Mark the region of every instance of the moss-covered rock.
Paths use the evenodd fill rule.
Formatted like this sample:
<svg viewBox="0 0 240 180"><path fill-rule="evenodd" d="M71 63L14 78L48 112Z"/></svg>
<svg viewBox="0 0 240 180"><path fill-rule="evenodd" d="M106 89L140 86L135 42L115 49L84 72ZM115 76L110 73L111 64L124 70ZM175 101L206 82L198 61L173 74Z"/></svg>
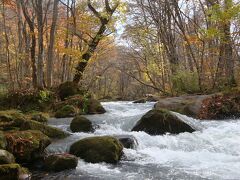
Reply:
<svg viewBox="0 0 240 180"><path fill-rule="evenodd" d="M29 131L18 131L6 132L5 135L7 142L7 148L5 148L15 156L17 162L31 162L42 157L45 149L51 142L49 138L41 132L39 131L27 130Z"/></svg>
<svg viewBox="0 0 240 180"><path fill-rule="evenodd" d="M45 167L48 171L53 171L57 172L70 169L75 169L77 166L78 162L78 158L76 156L68 154L52 154L54 155L49 155L49 156L45 158L45 163L44 161Z"/></svg>
<svg viewBox="0 0 240 180"><path fill-rule="evenodd" d="M3 164L5 165L0 165L0 179L3 180L15 180L24 179L28 179L30 178L30 174L27 169L22 167L18 164Z"/></svg>
<svg viewBox="0 0 240 180"><path fill-rule="evenodd" d="M46 135L51 138L64 138L70 135L68 133L61 130L57 128L46 125L35 121L29 120L26 121L23 121L25 122L21 124L20 130L38 130L45 134Z"/></svg>
<svg viewBox="0 0 240 180"><path fill-rule="evenodd" d="M117 163L120 159L123 153L122 150L123 150L123 146L121 144L116 138L108 136L103 136L101 137L91 137L83 139L80 140L74 143L70 148L70 154L76 155L77 156L83 159L87 162L96 163L102 162L111 163Z"/></svg>
<svg viewBox="0 0 240 180"><path fill-rule="evenodd" d="M82 116L77 116L71 121L70 128L72 132L89 132L93 131L93 129L92 122L86 118Z"/></svg>
<svg viewBox="0 0 240 180"><path fill-rule="evenodd" d="M90 98L87 103L87 108L86 113L89 114L102 114L106 112L106 111L98 100L91 98Z"/></svg>
<svg viewBox="0 0 240 180"><path fill-rule="evenodd" d="M78 111L74 106L70 105L66 105L60 108L60 109L56 111L55 116L57 118L61 118L74 117L78 112Z"/></svg>
<svg viewBox="0 0 240 180"><path fill-rule="evenodd" d="M6 111L0 111L0 130L15 130L19 128L23 121L27 120L27 117L20 112L22 111L12 110L8 110Z"/></svg>
<svg viewBox="0 0 240 180"><path fill-rule="evenodd" d="M0 105L0 109L6 110L7 109L18 109L23 111L26 112L34 110L37 111L47 111L53 104L56 99L55 94L55 93L50 91L44 90L20 90L22 91L17 91L8 93L7 95L2 98L1 97Z"/></svg>
<svg viewBox="0 0 240 180"><path fill-rule="evenodd" d="M48 121L48 117L46 113L36 112L34 113L32 113L30 119L41 123L47 123Z"/></svg>
<svg viewBox="0 0 240 180"><path fill-rule="evenodd" d="M0 149L5 149L7 144L5 136L1 130L0 132Z"/></svg>
<svg viewBox="0 0 240 180"><path fill-rule="evenodd" d="M74 95L76 96L72 96L67 98L63 101L62 101L55 103L54 108L56 110L57 110L67 105L69 105L73 106L77 109L83 110L81 109L83 108L85 103L85 99L84 96L80 95Z"/></svg>
<svg viewBox="0 0 240 180"><path fill-rule="evenodd" d="M68 81L66 82L65 82L59 85L58 90L58 94L61 100L65 100L67 97L75 95L79 93L79 89L77 85L78 84L76 84L72 82Z"/></svg>
<svg viewBox="0 0 240 180"><path fill-rule="evenodd" d="M166 110L162 109L158 110L152 110L145 114L137 123L132 130L133 131L143 131L151 135L162 135L166 133L178 134L184 132L190 132L190 133L195 131L192 127L187 124L179 119L179 118L170 112Z"/></svg>
<svg viewBox="0 0 240 180"><path fill-rule="evenodd" d="M15 159L13 155L9 152L5 150L1 150L0 148L0 164L10 164L15 163Z"/></svg>

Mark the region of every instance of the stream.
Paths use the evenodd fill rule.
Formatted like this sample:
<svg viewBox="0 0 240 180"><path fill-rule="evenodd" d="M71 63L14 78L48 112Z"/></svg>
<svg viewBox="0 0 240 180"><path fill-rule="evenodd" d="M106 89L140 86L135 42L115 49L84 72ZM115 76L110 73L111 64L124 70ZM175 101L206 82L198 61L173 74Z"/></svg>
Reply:
<svg viewBox="0 0 240 180"><path fill-rule="evenodd" d="M125 158L116 165L103 163L95 164L87 163L80 159L76 169L58 173L42 174L41 176L43 180L63 179L76 180L80 179L93 180L150 180L154 179L173 180L189 180L212 179L216 180L225 179L237 180L240 179L240 121L236 120L218 121L201 121L176 113L177 116L198 130L193 133L182 133L178 135L151 136L143 132L132 132L130 131L139 119L148 111L153 108L154 103L134 104L131 102L104 102L102 104L107 111L104 115L91 115L85 116L98 126L97 130L93 133L74 133L69 137L65 139L56 141L47 148L48 153L60 153L67 152L71 144L80 139L91 136L114 135L130 135L135 137L138 143L135 149L124 149ZM65 118L63 119L50 119L48 124L70 132L69 126L71 122L71 118Z"/></svg>

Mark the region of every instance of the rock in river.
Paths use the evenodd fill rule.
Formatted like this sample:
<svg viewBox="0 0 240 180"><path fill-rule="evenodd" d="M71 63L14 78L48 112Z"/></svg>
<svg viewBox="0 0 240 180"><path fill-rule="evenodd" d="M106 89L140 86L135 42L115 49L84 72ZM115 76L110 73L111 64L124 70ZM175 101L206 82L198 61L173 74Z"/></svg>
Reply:
<svg viewBox="0 0 240 180"><path fill-rule="evenodd" d="M72 132L89 132L93 131L93 129L92 122L86 118L82 116L76 116L72 121L70 125L70 128Z"/></svg>
<svg viewBox="0 0 240 180"><path fill-rule="evenodd" d="M78 163L78 158L76 156L68 154L52 154L45 158L45 166L47 170L52 171L58 172L61 171L69 169L75 169Z"/></svg>
<svg viewBox="0 0 240 180"><path fill-rule="evenodd" d="M192 127L181 120L176 116L170 112L166 110L162 109L158 110L152 110L147 113L140 119L132 130L133 131L143 131L151 135L162 135L166 133L178 134L184 132L190 132L190 133L195 131Z"/></svg>
<svg viewBox="0 0 240 180"><path fill-rule="evenodd" d="M122 144L116 138L109 136L103 136L99 137L91 137L82 139L74 143L70 148L70 154L76 155L77 156L83 159L87 162L96 163L104 162L109 163L117 163L120 159L123 153L123 151L122 153L123 148Z"/></svg>

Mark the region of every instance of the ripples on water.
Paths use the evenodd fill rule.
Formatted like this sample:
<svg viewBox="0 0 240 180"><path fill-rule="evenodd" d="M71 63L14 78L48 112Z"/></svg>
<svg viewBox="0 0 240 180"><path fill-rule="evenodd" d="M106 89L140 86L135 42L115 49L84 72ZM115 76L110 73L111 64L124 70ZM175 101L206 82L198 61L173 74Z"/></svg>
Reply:
<svg viewBox="0 0 240 180"><path fill-rule="evenodd" d="M130 102L106 102L102 105L106 108L107 113L100 115L96 115L86 116L93 122L100 127L93 133L75 133L71 136L63 140L56 141L47 148L50 153L57 152L63 152L67 151L72 143L82 138L91 136L112 135L132 135L138 140L138 145L136 149L123 149L128 160L123 160L117 165L112 165L103 163L97 164L86 163L80 159L76 170L61 172L63 173L49 174L42 179L101 179L105 180L124 179L136 180L147 179L180 179L184 180L215 179L233 179L240 180L240 121L236 120L220 121L199 121L176 113L181 119L199 130L193 133L182 133L178 135L151 136L143 132L129 132L135 123L148 111L153 107L154 103L134 104ZM60 128L69 131L69 126L71 119L67 118L65 119L51 119L49 124Z"/></svg>

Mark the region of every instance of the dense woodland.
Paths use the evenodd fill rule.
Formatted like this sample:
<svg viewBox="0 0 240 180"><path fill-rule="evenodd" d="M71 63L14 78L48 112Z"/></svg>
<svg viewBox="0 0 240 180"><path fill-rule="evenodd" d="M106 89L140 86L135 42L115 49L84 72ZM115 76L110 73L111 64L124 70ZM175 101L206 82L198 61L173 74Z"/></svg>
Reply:
<svg viewBox="0 0 240 180"><path fill-rule="evenodd" d="M23 89L48 89L53 88L66 81L72 81L94 94L99 98L112 98L131 99L144 96L148 94L174 95L186 93L210 93L238 86L240 82L239 74L240 64L240 2L232 0L140 0L125 1L115 0L110 1L72 0L1 0L0 5L0 65L1 71L0 78L1 92Z"/></svg>

